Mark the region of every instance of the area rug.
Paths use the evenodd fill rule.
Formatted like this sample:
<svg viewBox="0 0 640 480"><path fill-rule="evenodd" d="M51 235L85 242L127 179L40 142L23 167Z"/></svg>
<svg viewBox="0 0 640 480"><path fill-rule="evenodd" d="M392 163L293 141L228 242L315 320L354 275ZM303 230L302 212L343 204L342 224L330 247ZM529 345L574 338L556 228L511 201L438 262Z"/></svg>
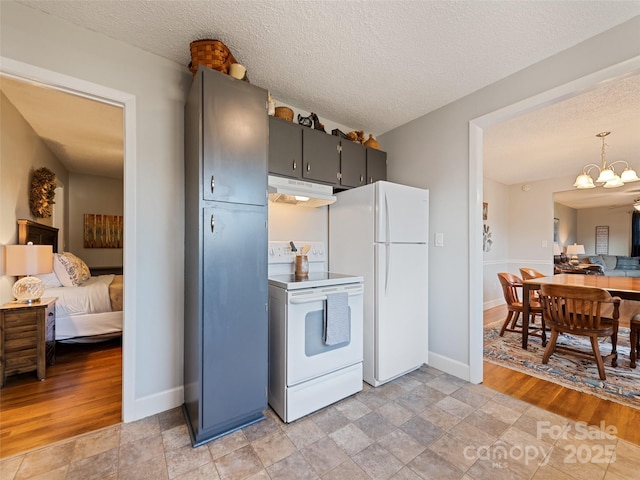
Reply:
<svg viewBox="0 0 640 480"><path fill-rule="evenodd" d="M596 396L638 409L640 409L640 364L634 369L629 368L629 329L620 328L618 336L618 367L611 367L610 360L605 362L606 380L600 380L595 360L586 359L563 352L556 351L551 357L546 365L542 364L544 349L540 338L530 337L527 351L521 348L521 335L507 331L503 337L498 336L503 321L484 326L484 357L486 361L512 369L532 376L560 384L568 388L592 394ZM589 338L560 334L558 344L591 351ZM602 339L600 343L601 353L608 354L611 350L610 339Z"/></svg>

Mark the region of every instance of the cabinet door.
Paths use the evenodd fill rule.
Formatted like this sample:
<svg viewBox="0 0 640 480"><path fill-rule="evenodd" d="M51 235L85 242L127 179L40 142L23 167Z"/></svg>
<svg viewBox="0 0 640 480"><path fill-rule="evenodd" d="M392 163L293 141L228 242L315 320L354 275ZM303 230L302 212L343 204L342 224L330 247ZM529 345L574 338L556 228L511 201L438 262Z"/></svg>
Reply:
<svg viewBox="0 0 640 480"><path fill-rule="evenodd" d="M274 117L269 117L269 172L290 177L297 178L301 177L302 165L302 126Z"/></svg>
<svg viewBox="0 0 640 480"><path fill-rule="evenodd" d="M254 412L261 412L266 408L268 329L267 306L267 208L263 207L220 203L210 208L203 209L203 299L202 358L202 412L203 430L225 430L229 424Z"/></svg>
<svg viewBox="0 0 640 480"><path fill-rule="evenodd" d="M205 200L214 200L235 203L266 205L268 140L268 117L266 109L267 91L211 69L203 70L202 140L203 144L203 196Z"/></svg>
<svg viewBox="0 0 640 480"><path fill-rule="evenodd" d="M340 160L338 148L339 144L338 137L308 128L303 128L303 166L302 177L306 179L318 181L329 184L334 185L338 184L338 175L340 168Z"/></svg>
<svg viewBox="0 0 640 480"><path fill-rule="evenodd" d="M386 167L387 154L385 152L370 148L366 148L367 156L367 183L373 183L380 180L387 180Z"/></svg>
<svg viewBox="0 0 640 480"><path fill-rule="evenodd" d="M341 143L341 174L340 185L350 187L357 187L366 184L366 148L348 140L343 140Z"/></svg>

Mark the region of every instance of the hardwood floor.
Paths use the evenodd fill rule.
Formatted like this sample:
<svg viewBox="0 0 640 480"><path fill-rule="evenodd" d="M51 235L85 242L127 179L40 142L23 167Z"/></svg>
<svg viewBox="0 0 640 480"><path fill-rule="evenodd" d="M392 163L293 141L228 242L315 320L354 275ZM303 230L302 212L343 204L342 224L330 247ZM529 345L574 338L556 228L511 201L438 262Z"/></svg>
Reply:
<svg viewBox="0 0 640 480"><path fill-rule="evenodd" d="M603 422L605 426L616 426L618 437L640 445L640 410L596 397L591 395L566 388L554 383L540 379L484 361L484 379L483 384L488 387L576 421L581 421L598 426ZM496 307L484 312L484 325L506 318L506 307ZM628 324L628 320L620 322L622 326Z"/></svg>
<svg viewBox="0 0 640 480"><path fill-rule="evenodd" d="M56 344L56 364L47 367L47 379L38 382L33 372L8 377L4 387L0 391L0 459L5 457L121 422L122 398L122 351L120 339L99 344L85 345L78 344L74 345Z"/></svg>

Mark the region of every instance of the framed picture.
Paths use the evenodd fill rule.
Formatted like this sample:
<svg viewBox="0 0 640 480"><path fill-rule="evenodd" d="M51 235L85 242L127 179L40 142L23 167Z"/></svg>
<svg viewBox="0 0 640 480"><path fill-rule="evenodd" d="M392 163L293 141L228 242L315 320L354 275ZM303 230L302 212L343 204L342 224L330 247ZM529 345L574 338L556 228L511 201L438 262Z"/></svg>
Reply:
<svg viewBox="0 0 640 480"><path fill-rule="evenodd" d="M554 224L553 239L554 243L559 243L559 220L558 218L554 218Z"/></svg>
<svg viewBox="0 0 640 480"><path fill-rule="evenodd" d="M84 248L123 248L123 217L115 215L84 214Z"/></svg>
<svg viewBox="0 0 640 480"><path fill-rule="evenodd" d="M482 210L483 220L485 220L485 222L488 218L488 204L487 202L483 202L483 206Z"/></svg>
<svg viewBox="0 0 640 480"><path fill-rule="evenodd" d="M595 251L596 255L601 254L608 254L609 238L609 226L596 226L596 240Z"/></svg>

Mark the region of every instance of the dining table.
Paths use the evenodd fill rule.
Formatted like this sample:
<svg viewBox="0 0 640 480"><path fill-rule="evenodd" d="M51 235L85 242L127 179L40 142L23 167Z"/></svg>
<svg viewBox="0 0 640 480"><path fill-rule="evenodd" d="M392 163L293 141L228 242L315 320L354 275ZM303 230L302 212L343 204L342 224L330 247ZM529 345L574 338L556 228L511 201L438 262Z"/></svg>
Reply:
<svg viewBox="0 0 640 480"><path fill-rule="evenodd" d="M619 277L595 275L565 274L557 274L552 276L542 277L526 280L522 282L523 290L523 325L522 348L527 350L528 342L528 335L530 312L530 307L529 303L531 291L540 289L542 285L570 285L602 288L607 291L613 296L617 296L622 299L629 300L640 301L640 278L630 277Z"/></svg>

